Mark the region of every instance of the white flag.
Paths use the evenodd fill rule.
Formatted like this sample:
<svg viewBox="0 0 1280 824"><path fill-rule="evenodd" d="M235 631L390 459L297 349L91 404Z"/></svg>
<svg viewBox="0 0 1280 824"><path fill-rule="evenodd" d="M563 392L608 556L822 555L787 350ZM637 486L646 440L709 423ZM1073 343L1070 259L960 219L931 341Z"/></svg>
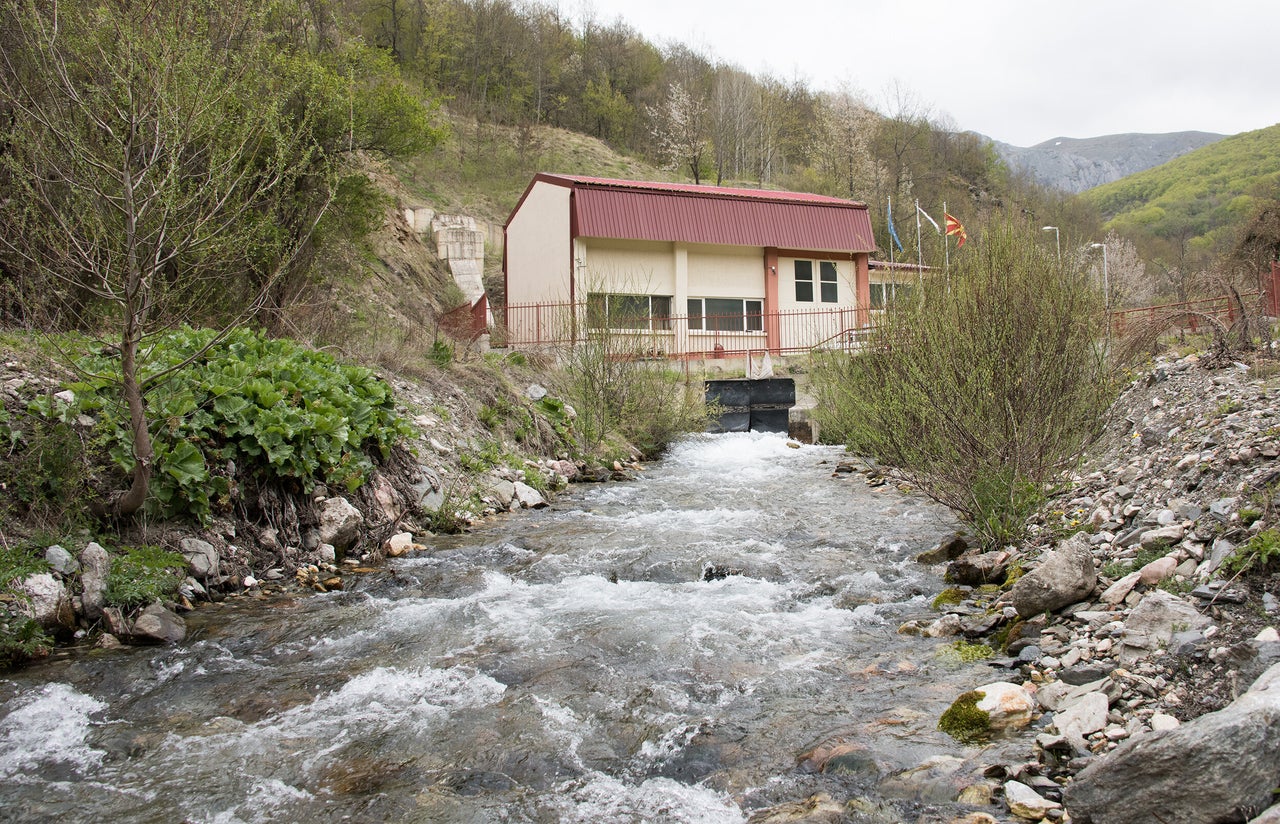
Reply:
<svg viewBox="0 0 1280 824"><path fill-rule="evenodd" d="M935 229L939 234L943 233L938 223L922 209L917 200L916 205L918 213L924 217Z"/></svg>

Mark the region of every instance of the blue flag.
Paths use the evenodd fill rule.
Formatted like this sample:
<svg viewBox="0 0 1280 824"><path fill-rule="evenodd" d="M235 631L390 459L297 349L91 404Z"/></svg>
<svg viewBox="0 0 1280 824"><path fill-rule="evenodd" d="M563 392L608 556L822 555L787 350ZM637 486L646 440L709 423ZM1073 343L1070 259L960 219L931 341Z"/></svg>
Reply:
<svg viewBox="0 0 1280 824"><path fill-rule="evenodd" d="M904 248L899 238L893 223L892 214L892 205L891 198L889 198L888 204L887 217L888 229L892 240L897 246L899 252L905 252Z"/></svg>

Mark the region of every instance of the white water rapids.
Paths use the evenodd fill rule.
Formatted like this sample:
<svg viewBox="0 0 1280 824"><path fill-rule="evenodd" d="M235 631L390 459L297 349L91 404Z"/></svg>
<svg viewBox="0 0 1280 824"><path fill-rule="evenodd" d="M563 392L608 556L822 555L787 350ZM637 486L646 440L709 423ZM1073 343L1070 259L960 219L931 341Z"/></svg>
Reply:
<svg viewBox="0 0 1280 824"><path fill-rule="evenodd" d="M936 754L966 755L936 728L937 717L955 695L991 677L980 664L960 669L936 657L939 641L898 635L898 624L923 613L941 582L911 558L955 528L946 512L921 498L831 475L841 452L821 447L790 448L779 435L736 434L690 437L633 482L579 487L561 496L554 509L495 520L470 534L438 539L432 551L389 563L386 573L348 577L346 592L202 607L188 617L191 637L179 647L72 653L0 680L0 820L181 822L354 821L491 822L744 822L751 811L821 791L842 799L864 794L901 807L942 799L895 797L893 775ZM811 775L799 763L801 753L831 741L853 745L843 771Z"/></svg>

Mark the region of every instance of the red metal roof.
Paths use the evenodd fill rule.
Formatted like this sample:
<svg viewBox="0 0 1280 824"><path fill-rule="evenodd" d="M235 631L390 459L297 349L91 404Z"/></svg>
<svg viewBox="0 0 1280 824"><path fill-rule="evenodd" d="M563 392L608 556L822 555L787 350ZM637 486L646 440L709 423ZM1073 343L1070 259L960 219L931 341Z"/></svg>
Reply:
<svg viewBox="0 0 1280 824"><path fill-rule="evenodd" d="M573 189L571 220L576 236L772 247L817 251L872 252L875 246L868 210L864 203L805 193L727 188L673 183L629 181L567 175L540 174L534 179Z"/></svg>

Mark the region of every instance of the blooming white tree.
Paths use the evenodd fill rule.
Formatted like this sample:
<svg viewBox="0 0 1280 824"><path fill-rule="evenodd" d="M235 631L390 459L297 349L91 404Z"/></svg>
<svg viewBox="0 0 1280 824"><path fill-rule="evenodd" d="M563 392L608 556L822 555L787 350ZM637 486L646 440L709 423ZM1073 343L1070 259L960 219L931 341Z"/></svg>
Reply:
<svg viewBox="0 0 1280 824"><path fill-rule="evenodd" d="M670 85L667 98L662 107L649 107L649 114L653 121L652 131L664 168L672 170L687 167L696 184L701 183L702 166L710 150L707 134L708 130L708 110L705 102L690 95L681 83L675 82Z"/></svg>

